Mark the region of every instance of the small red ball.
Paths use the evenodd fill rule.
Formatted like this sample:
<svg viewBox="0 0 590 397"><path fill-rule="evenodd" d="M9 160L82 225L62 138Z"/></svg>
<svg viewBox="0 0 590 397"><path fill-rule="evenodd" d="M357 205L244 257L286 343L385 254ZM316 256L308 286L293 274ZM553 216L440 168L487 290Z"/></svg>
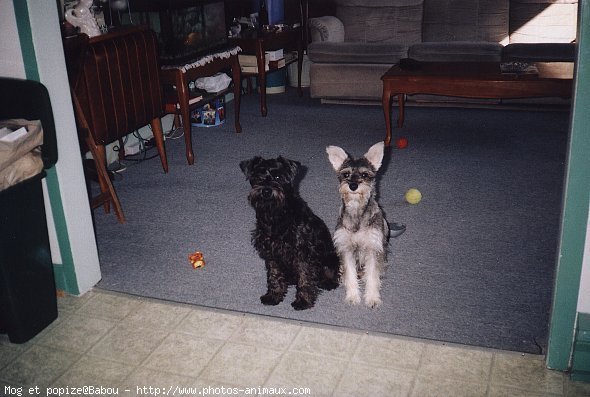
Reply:
<svg viewBox="0 0 590 397"><path fill-rule="evenodd" d="M395 143L395 147L399 149L403 149L407 147L408 146L408 142L407 138L403 137L398 137L400 138L396 138Z"/></svg>

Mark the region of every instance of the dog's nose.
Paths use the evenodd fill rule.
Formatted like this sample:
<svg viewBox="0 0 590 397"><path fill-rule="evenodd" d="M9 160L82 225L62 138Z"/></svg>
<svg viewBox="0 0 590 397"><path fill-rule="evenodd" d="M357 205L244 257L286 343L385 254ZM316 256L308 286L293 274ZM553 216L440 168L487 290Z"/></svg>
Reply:
<svg viewBox="0 0 590 397"><path fill-rule="evenodd" d="M272 195L272 189L268 187L264 187L262 191L262 196L265 198L270 198Z"/></svg>
<svg viewBox="0 0 590 397"><path fill-rule="evenodd" d="M350 190L355 191L357 190L358 186L358 184L353 182L348 184L350 185L349 186Z"/></svg>

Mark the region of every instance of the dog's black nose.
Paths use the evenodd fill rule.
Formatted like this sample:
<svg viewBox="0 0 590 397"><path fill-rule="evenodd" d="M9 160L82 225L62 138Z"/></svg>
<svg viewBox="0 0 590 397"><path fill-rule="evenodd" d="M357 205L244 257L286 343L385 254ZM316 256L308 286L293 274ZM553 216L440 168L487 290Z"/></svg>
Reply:
<svg viewBox="0 0 590 397"><path fill-rule="evenodd" d="M272 195L272 189L268 187L264 187L262 191L262 196L265 198L270 198Z"/></svg>
<svg viewBox="0 0 590 397"><path fill-rule="evenodd" d="M349 186L350 190L354 191L358 188L358 184L353 182L354 183L349 183Z"/></svg>

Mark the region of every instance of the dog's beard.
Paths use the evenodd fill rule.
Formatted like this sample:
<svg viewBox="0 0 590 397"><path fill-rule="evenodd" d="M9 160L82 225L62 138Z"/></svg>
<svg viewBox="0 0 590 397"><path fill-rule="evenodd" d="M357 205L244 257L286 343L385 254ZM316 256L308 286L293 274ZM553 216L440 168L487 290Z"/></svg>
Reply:
<svg viewBox="0 0 590 397"><path fill-rule="evenodd" d="M355 209L364 208L370 200L372 192L372 185L365 183L360 183L355 191L351 190L348 182L344 181L340 184L339 191L345 205L348 209Z"/></svg>
<svg viewBox="0 0 590 397"><path fill-rule="evenodd" d="M285 192L281 189L270 186L261 185L257 185L252 187L248 198L251 205L258 210L271 211L271 210L284 207L285 201Z"/></svg>

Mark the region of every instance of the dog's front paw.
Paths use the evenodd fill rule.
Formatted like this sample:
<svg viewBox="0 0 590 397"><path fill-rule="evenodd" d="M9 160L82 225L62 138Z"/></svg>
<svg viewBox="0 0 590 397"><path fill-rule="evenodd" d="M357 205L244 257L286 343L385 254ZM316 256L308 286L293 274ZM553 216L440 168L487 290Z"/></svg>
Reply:
<svg viewBox="0 0 590 397"><path fill-rule="evenodd" d="M295 301L291 303L292 307L296 310L304 310L312 308L314 305L313 303L309 302L304 299L298 298L297 297Z"/></svg>
<svg viewBox="0 0 590 397"><path fill-rule="evenodd" d="M371 296L366 296L365 299L365 305L373 309L381 305L382 303L382 299L381 301L380 296L375 296L369 297Z"/></svg>
<svg viewBox="0 0 590 397"><path fill-rule="evenodd" d="M325 280L319 287L325 290L332 290L338 288L339 284L340 283L336 280Z"/></svg>
<svg viewBox="0 0 590 397"><path fill-rule="evenodd" d="M283 297L282 296L278 296L275 294L269 292L260 297L261 303L265 305L277 305L283 301Z"/></svg>
<svg viewBox="0 0 590 397"><path fill-rule="evenodd" d="M347 290L345 298L345 302L349 304L355 305L360 303L361 301L361 296L359 291L357 290Z"/></svg>

